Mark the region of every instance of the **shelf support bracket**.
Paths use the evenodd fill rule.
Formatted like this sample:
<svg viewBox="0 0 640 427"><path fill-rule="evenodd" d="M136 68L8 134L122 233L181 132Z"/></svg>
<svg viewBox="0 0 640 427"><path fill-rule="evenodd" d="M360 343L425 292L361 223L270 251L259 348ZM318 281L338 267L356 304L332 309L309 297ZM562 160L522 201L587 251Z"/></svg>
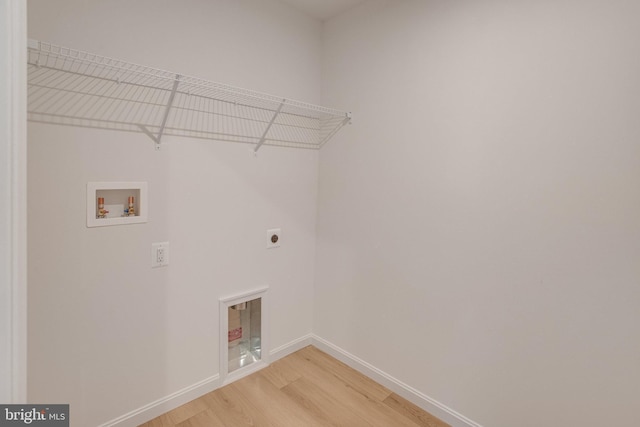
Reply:
<svg viewBox="0 0 640 427"><path fill-rule="evenodd" d="M141 129L143 133L144 133L151 138L156 145L156 149L158 149L159 143L156 136L145 126L140 124L136 125Z"/></svg>
<svg viewBox="0 0 640 427"><path fill-rule="evenodd" d="M160 150L161 141L168 118L171 108L173 104L176 93L180 82L181 77L178 73L175 78L170 96L166 106L163 118L158 134L155 138L152 137L155 143L155 149ZM142 130L146 133L149 131L144 129Z"/></svg>
<svg viewBox="0 0 640 427"><path fill-rule="evenodd" d="M271 120L270 121L262 135L259 142L254 149L254 153L258 153L257 152L264 143L266 141L266 137L269 131L276 119L280 113L287 99L283 99Z"/></svg>

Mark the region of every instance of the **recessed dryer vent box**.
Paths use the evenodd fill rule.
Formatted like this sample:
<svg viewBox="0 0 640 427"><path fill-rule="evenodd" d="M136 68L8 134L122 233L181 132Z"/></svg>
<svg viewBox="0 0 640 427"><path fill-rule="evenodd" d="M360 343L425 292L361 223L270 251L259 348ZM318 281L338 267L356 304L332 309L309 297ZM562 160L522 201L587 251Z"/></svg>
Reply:
<svg viewBox="0 0 640 427"><path fill-rule="evenodd" d="M139 223L143 223L147 222L147 182L89 182L87 185L87 227L109 226Z"/></svg>
<svg viewBox="0 0 640 427"><path fill-rule="evenodd" d="M220 299L220 374L223 384L231 382L265 367L268 363L269 350L267 333L268 329L266 313L268 309L266 294L268 288L264 287L253 291L231 297Z"/></svg>

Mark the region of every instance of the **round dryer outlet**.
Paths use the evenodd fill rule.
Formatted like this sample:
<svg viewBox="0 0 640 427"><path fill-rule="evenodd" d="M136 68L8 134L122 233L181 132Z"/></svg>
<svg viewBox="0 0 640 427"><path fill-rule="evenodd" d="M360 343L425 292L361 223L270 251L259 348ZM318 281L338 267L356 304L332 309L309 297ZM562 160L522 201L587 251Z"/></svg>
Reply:
<svg viewBox="0 0 640 427"><path fill-rule="evenodd" d="M280 247L281 241L281 229L277 228L279 229L271 229L267 230L267 247L268 249Z"/></svg>

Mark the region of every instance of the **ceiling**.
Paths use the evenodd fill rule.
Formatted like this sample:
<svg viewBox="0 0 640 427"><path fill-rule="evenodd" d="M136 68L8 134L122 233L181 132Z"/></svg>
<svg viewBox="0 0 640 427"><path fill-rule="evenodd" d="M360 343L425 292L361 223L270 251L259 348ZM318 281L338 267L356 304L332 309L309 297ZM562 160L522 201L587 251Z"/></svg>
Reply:
<svg viewBox="0 0 640 427"><path fill-rule="evenodd" d="M284 2L312 16L321 20L325 20L335 16L367 0L281 0Z"/></svg>

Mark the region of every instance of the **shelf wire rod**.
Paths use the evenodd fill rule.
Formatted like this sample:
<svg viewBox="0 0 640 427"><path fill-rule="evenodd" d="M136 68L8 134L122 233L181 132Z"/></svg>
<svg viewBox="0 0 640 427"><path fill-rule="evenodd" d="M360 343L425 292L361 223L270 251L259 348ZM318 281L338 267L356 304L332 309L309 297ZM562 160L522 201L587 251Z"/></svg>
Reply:
<svg viewBox="0 0 640 427"><path fill-rule="evenodd" d="M308 139L316 146L317 142L313 136L314 135L309 135L309 132L304 132L302 129L298 128L294 128L295 132L294 137L293 139L298 142L303 142Z"/></svg>
<svg viewBox="0 0 640 427"><path fill-rule="evenodd" d="M176 99L172 108L172 114L170 117L170 119L165 127L165 134L168 128L180 128L180 123L181 117L183 113L180 109L183 102L182 100L183 96L180 92L179 90L176 96Z"/></svg>
<svg viewBox="0 0 640 427"><path fill-rule="evenodd" d="M151 88L150 90L153 101L158 106L151 109L148 109L147 118L144 122L150 127L154 128L154 132L159 133L160 126L162 119L163 115L163 111L165 110L168 103L168 95L166 91L153 91ZM151 139L155 141L156 135Z"/></svg>
<svg viewBox="0 0 640 427"><path fill-rule="evenodd" d="M124 117L128 117L133 123L152 123L144 118L155 108L151 105L159 102L148 94L149 90L138 86L131 92L122 93L127 99L125 106L121 110L120 114Z"/></svg>
<svg viewBox="0 0 640 427"><path fill-rule="evenodd" d="M213 101L212 102L212 113L214 114L212 117L212 131L213 133L214 129L219 129L220 127L220 117L217 112L220 108L217 102Z"/></svg>
<svg viewBox="0 0 640 427"><path fill-rule="evenodd" d="M63 90L68 91L72 88L77 88L77 91L87 95L79 96L80 100L75 105L76 111L81 111L83 115L88 113L90 109L87 105L88 101L100 102L101 96L107 83L103 80L97 80L85 77L80 74L74 75L76 76L80 76L71 80L69 85L65 86ZM73 77L73 75L69 75Z"/></svg>
<svg viewBox="0 0 640 427"><path fill-rule="evenodd" d="M205 114L206 122L203 132L212 132L215 127L215 118L216 120L215 112L216 110L215 101L210 99L206 99L206 110Z"/></svg>
<svg viewBox="0 0 640 427"><path fill-rule="evenodd" d="M193 109L197 111L199 110L196 106L197 102L199 98L192 97L189 95L187 95L187 101L189 105L193 105ZM197 113L195 114L191 114L191 117L190 128L197 129L199 128L195 127L194 126L194 122L196 122L197 117Z"/></svg>
<svg viewBox="0 0 640 427"><path fill-rule="evenodd" d="M270 105L269 109L275 111L275 106L281 102L281 99L274 96L248 90L205 81L194 78L193 77L189 82L191 85L201 87L209 91L221 91L237 98L243 98L261 101ZM305 103L300 101L287 100L288 104L298 109L313 111L320 111L329 114L342 114L339 111L328 108Z"/></svg>
<svg viewBox="0 0 640 427"><path fill-rule="evenodd" d="M44 77L46 70L42 70L42 69L30 64L28 68L28 81L29 83L28 88L33 90L29 90L29 95L31 99L37 101L44 93L45 95L47 91L43 89L44 85L39 85L42 87L37 87L31 82L40 82Z"/></svg>
<svg viewBox="0 0 640 427"><path fill-rule="evenodd" d="M207 140L211 140L213 139L218 141L227 142L241 143L253 145L257 143L257 138L253 139L245 137L241 137L241 138L236 135L217 134L215 133L211 134L203 133L194 133L194 131L189 129L179 129L167 128L166 135L179 136L187 136L191 138Z"/></svg>
<svg viewBox="0 0 640 427"><path fill-rule="evenodd" d="M234 136L240 140L242 139L242 135L245 135L246 124L250 121L246 120L232 121L229 122L230 126L230 131ZM236 106L234 108L238 114L244 114L241 107Z"/></svg>
<svg viewBox="0 0 640 427"><path fill-rule="evenodd" d="M213 117L212 112L212 101L208 100L207 99L205 104L206 106L205 124L203 130L205 131L209 131L213 128L211 122Z"/></svg>
<svg viewBox="0 0 640 427"><path fill-rule="evenodd" d="M135 101L139 103L140 108L136 110L136 115L135 120L140 123L145 123L149 126L159 126L162 119L162 112L166 108L168 95L164 90L156 90L152 88L147 89L143 89L141 85L137 87L141 88L138 93L136 93ZM138 102L149 102L149 104L141 104Z"/></svg>
<svg viewBox="0 0 640 427"><path fill-rule="evenodd" d="M166 101L164 101L165 93L164 91L156 90L150 94L150 100L153 104L153 107L145 109L141 116L139 121L143 123L159 123L158 114L162 110L162 106L166 105Z"/></svg>
<svg viewBox="0 0 640 427"><path fill-rule="evenodd" d="M117 83L117 79L101 76L86 75L81 73L67 70L61 70L54 68L45 66L41 66L40 69L53 71L47 74L53 74L52 79L59 78L55 76L75 75L82 78L89 80L103 80L115 83ZM120 84L123 84L150 88L154 90L165 91L170 93L171 89L158 87L151 84L143 84L131 81L124 81L122 74Z"/></svg>
<svg viewBox="0 0 640 427"><path fill-rule="evenodd" d="M180 95L180 91L178 91L171 110L171 114L170 114L166 125L165 126L165 132L164 130L165 135L169 134L168 129L177 127L178 122L180 114L180 110L178 109L182 103L182 96Z"/></svg>
<svg viewBox="0 0 640 427"><path fill-rule="evenodd" d="M124 122L110 121L102 119L92 119L84 118L80 119L76 116L48 113L29 112L29 121L41 123L51 123L51 118L59 119L56 124L76 126L90 128L96 128L95 123L104 124L98 128L105 129L116 129L135 132L139 132L139 130L131 130L132 123L128 122ZM49 118L49 121L38 119L41 117ZM59 121L67 119L65 122ZM111 124L111 127L106 126Z"/></svg>
<svg viewBox="0 0 640 427"><path fill-rule="evenodd" d="M120 113L121 117L127 117L131 122L138 123L140 122L139 118L140 112L149 109L142 101L147 98L143 96L146 90L145 88L138 86L133 86L127 85L125 86L121 83L116 86L117 92L116 96L125 101L124 105L120 109Z"/></svg>
<svg viewBox="0 0 640 427"><path fill-rule="evenodd" d="M154 115L153 122L158 124L159 127L162 122L163 118L163 112L165 111L165 107L162 107L154 111ZM162 93L158 93L158 96L161 100L164 105L168 105L171 93L167 91L163 91ZM176 104L175 99L170 109L173 110Z"/></svg>
<svg viewBox="0 0 640 427"><path fill-rule="evenodd" d="M224 111L220 102L213 100L211 102L212 122L212 126L211 130L213 133L217 129L221 129L221 115Z"/></svg>
<svg viewBox="0 0 640 427"><path fill-rule="evenodd" d="M185 113L183 110L182 120L183 126L188 129L192 128L193 124L193 118L194 114L189 113ZM191 98L190 100L188 96L183 96L183 105L189 109L190 110L194 108L190 105L191 103Z"/></svg>
<svg viewBox="0 0 640 427"><path fill-rule="evenodd" d="M30 86L28 92L28 107L29 111L41 109L48 101L52 95L53 90L51 88L44 86L40 87L36 87Z"/></svg>
<svg viewBox="0 0 640 427"><path fill-rule="evenodd" d="M251 136L258 138L258 142L262 138L264 127L268 125L268 120L264 120L270 118L265 115L266 111L258 109L251 109L249 108L247 112L251 119L251 120L247 122L247 126L251 129L249 131ZM273 114L273 112L270 113Z"/></svg>
<svg viewBox="0 0 640 427"><path fill-rule="evenodd" d="M114 95L96 95L74 90L64 90L56 89L44 86L38 84L32 83L28 86L35 89L47 94L51 91L56 91L59 93L68 93L73 94L79 97L81 96L84 97L103 97L116 100L117 101L123 101L122 97L118 97ZM136 100L123 100L129 103L141 104L157 108L162 107L166 105L166 103L152 102ZM30 104L32 104L39 99L37 93L32 92L29 93Z"/></svg>
<svg viewBox="0 0 640 427"><path fill-rule="evenodd" d="M271 110L275 109L275 105L278 105L278 98L266 98L258 93L252 94L245 90L240 90L237 88L217 86L213 86L203 81L191 81L190 86L198 90L200 95L217 98L223 100L237 100L241 99L258 101L264 104L269 103Z"/></svg>
<svg viewBox="0 0 640 427"><path fill-rule="evenodd" d="M114 118L114 114L117 114L118 108L118 101L120 100L126 99L128 94L126 92L131 92L129 87L129 91L123 90L123 87L114 82L106 80L101 80L101 82L94 87L91 92L91 96L98 98L92 107L93 111L92 117L106 117L107 120ZM88 113L92 110L88 109ZM125 91L125 96L122 95ZM127 103L125 103L126 108Z"/></svg>
<svg viewBox="0 0 640 427"><path fill-rule="evenodd" d="M108 88L100 88L100 95L91 98L98 98L87 109L87 114L92 118L98 117L102 117L109 120L113 118L112 111L112 107L117 106L116 101L113 96L103 96Z"/></svg>
<svg viewBox="0 0 640 427"><path fill-rule="evenodd" d="M245 115L232 114L228 114L212 112L208 113L205 111L201 111L197 109L186 106L174 106L173 108L176 110L181 110L187 114L194 113L204 113L208 114L221 116L230 119L237 119L245 121L257 122L267 124L269 123L269 120L266 120L258 118L249 117L249 118ZM211 103L210 99L208 102Z"/></svg>
<svg viewBox="0 0 640 427"><path fill-rule="evenodd" d="M166 100L161 96L159 90L156 94L156 98L153 103L163 103L156 108L147 108L146 111L148 111L147 116L147 120L143 120L145 115L143 111L142 117L143 116L137 126L155 143L156 150L158 146L157 135L152 132L149 128L158 126L154 124L161 122L159 118L158 119L158 114L162 107L166 106Z"/></svg>
<svg viewBox="0 0 640 427"><path fill-rule="evenodd" d="M211 119L212 123L211 124L211 132L215 132L215 129L219 129L220 127L221 117L220 115L222 112L221 104L217 101L213 100L211 100L211 115L212 113Z"/></svg>
<svg viewBox="0 0 640 427"><path fill-rule="evenodd" d="M182 95L184 96L181 96L182 101L181 105L186 109L182 111L181 122L183 127L186 128L190 128L191 125L190 122L193 116L193 114L188 112L194 108L190 105L191 100L190 99L187 95Z"/></svg>
<svg viewBox="0 0 640 427"><path fill-rule="evenodd" d="M216 99L222 102L228 102L250 108L262 109L273 112L277 109L278 101L269 99L269 101L259 97L251 96L244 94L238 94L231 91L221 91L218 89L212 89L210 90L206 90L201 93L192 93L192 95L208 98ZM247 100L262 101L260 106L253 105L244 103L242 99Z"/></svg>
<svg viewBox="0 0 640 427"><path fill-rule="evenodd" d="M278 123L278 125L284 128L298 128L302 130L315 130L316 126L309 125L310 120L312 122L317 121L317 119L313 119L307 118L304 119L298 116L292 116L288 121L284 122ZM281 116L285 116L285 113L281 113Z"/></svg>
<svg viewBox="0 0 640 427"><path fill-rule="evenodd" d="M92 95L96 96L100 99L105 101L103 102L96 103L95 113L97 117L102 117L106 114L107 119L111 118L118 117L118 111L122 111L128 104L127 99L132 89L116 82L118 81L110 81L106 79L103 79L101 84L97 85L92 92ZM122 101L125 100L125 104L119 108L117 101Z"/></svg>
<svg viewBox="0 0 640 427"><path fill-rule="evenodd" d="M98 78L102 77L96 74L100 72L103 73L122 71L128 71L129 73L150 78L153 80L160 80L165 81L169 86L175 78L167 72L137 65L113 60L106 62L107 58L102 58L102 62L96 59L92 59L88 57L70 57L66 56L62 53L51 53L46 54L46 58L50 58L57 63L63 63L67 59L72 60L79 64L83 64L86 70L92 69L95 74L91 76ZM98 58L96 54L91 57ZM45 55L43 51L41 55ZM47 63L50 61L47 59Z"/></svg>
<svg viewBox="0 0 640 427"><path fill-rule="evenodd" d="M282 102L273 116L270 122L267 126L259 142L254 149L254 152L258 153L257 152L259 149L264 143L266 139L266 137L269 131L279 114L285 104L286 100L287 99L283 99Z"/></svg>
<svg viewBox="0 0 640 427"><path fill-rule="evenodd" d="M72 82L71 85L64 88L65 92L69 94L69 87L79 87L79 92L84 92L84 95L71 95L67 97L67 101L74 104L66 111L76 113L79 111L83 116L91 118L95 117L97 111L100 111L100 106L109 100L102 98L104 82L99 80L97 81L89 79L84 80L80 78Z"/></svg>
<svg viewBox="0 0 640 427"><path fill-rule="evenodd" d="M279 144L289 146L309 146L319 141L324 142L345 124L340 121L326 120L327 115L340 116L345 114L336 110L295 101L290 101L272 96L186 76L180 78L179 88L186 89L186 99L175 99L169 109L151 105L159 98L174 97L182 91L175 87L175 75L167 72L55 46L40 43L40 51L29 50L29 62L59 69L57 73L45 74L40 81L57 83L61 89L53 87L44 89L29 85L30 114L36 114L31 107L46 108L38 117L46 117L49 110L54 116L57 108L64 115L77 114L67 124L76 121L111 123L123 120L127 130L134 130L138 120L147 122L147 117L159 117L164 109L163 128L167 129L171 123L171 132L217 135L233 141L251 141L260 140L259 144ZM156 121L147 123L160 137L161 133ZM86 85L92 79L112 82L108 84ZM73 92L80 85L89 92L81 95ZM69 74L86 74L80 80L72 79ZM122 88L116 83L128 80L129 86ZM39 78L38 68L28 78ZM221 125L210 129L212 121ZM138 85L139 89L133 89L131 85ZM141 88L148 85L154 89ZM208 132L217 129L223 132Z"/></svg>
<svg viewBox="0 0 640 427"><path fill-rule="evenodd" d="M183 103L182 105L186 108L183 110L184 120L184 127L188 129L192 129L197 132L198 128L195 125L198 113L198 109L197 102L200 98L188 94L183 96Z"/></svg>
<svg viewBox="0 0 640 427"><path fill-rule="evenodd" d="M192 114L191 121L191 126L194 130L199 131L200 129L200 111L196 112L198 113ZM187 97L190 101L190 102L194 104L194 109L199 110L201 109L201 98L192 98L191 96L187 96Z"/></svg>
<svg viewBox="0 0 640 427"><path fill-rule="evenodd" d="M197 97L187 94L182 96L182 102L181 106L183 107L181 119L181 123L183 128L187 129L191 129L198 130L193 128L194 124L194 118L197 114L197 108L195 104Z"/></svg>
<svg viewBox="0 0 640 427"><path fill-rule="evenodd" d="M345 125L351 121L351 115L347 113L344 118L324 139L320 141L319 146L320 147L321 147L330 139Z"/></svg>
<svg viewBox="0 0 640 427"><path fill-rule="evenodd" d="M158 106L156 103L142 100L138 99L128 99L129 97L127 95L131 93L131 91L125 93L125 95L121 97L115 97L116 101L118 99L124 100L130 102L141 103L145 105ZM308 129L312 129L314 128L305 126L292 124L282 124L282 126L301 126ZM181 108L187 110L192 111L196 111L199 109L195 109L183 107L173 107L179 109ZM247 119L241 116L235 115L229 115L230 118ZM131 88L131 84L123 82L120 84L125 87ZM146 85L136 85L140 88L151 89L151 87ZM259 121L264 123L268 123L268 120L256 119L255 118L251 120ZM115 82L115 80L107 79L103 80L110 82ZM92 95L95 96L106 96L104 95ZM37 86L36 84L31 86ZM286 113L280 113L284 115Z"/></svg>
<svg viewBox="0 0 640 427"><path fill-rule="evenodd" d="M189 120L194 114L190 112L193 107L189 103L193 100L186 95L182 95L182 106L181 104L182 109L180 112L180 126L185 129L189 129Z"/></svg>
<svg viewBox="0 0 640 427"><path fill-rule="evenodd" d="M166 92L152 89L153 88L144 88L139 86L140 90L136 94L135 102L137 102L140 108L136 109L135 114L135 119L137 122L158 125L162 119L160 115L167 103L167 97ZM151 104L144 104L140 102L148 101Z"/></svg>
<svg viewBox="0 0 640 427"><path fill-rule="evenodd" d="M305 141L307 136L309 132L305 132L305 130L301 127L294 127L293 129L296 141ZM316 144L317 141L312 141ZM312 139L313 140L313 136Z"/></svg>
<svg viewBox="0 0 640 427"><path fill-rule="evenodd" d="M220 123L221 125L222 133L226 135L230 134L229 133L227 126L227 120L223 119L222 119ZM233 104L224 104L223 111L226 111L228 115L233 107Z"/></svg>
<svg viewBox="0 0 640 427"><path fill-rule="evenodd" d="M253 135L258 136L258 141L262 140L266 135L265 124L268 128L270 122L263 120L265 119L264 115L265 111L260 109L255 109L247 108L247 116L251 119L246 124L251 127L250 134ZM266 137L265 140L266 143Z"/></svg>
<svg viewBox="0 0 640 427"><path fill-rule="evenodd" d="M253 126L252 126L254 122L252 122L248 120L241 120L240 122L241 126L240 135L253 135Z"/></svg>
<svg viewBox="0 0 640 427"><path fill-rule="evenodd" d="M45 93L41 99L41 103L34 106L37 108L43 108L44 105L48 105L52 98L53 98L60 93L61 89L57 89L55 85L58 83L64 83L68 79L72 77L68 76L65 80L64 75L57 73L51 73L51 76L44 75L43 80L44 80L43 84L49 88L48 95L47 97Z"/></svg>
<svg viewBox="0 0 640 427"><path fill-rule="evenodd" d="M190 97L191 96L195 96L212 99L221 102L226 102L231 103L237 106L249 109L264 110L265 112L274 113L277 109L276 105L264 106L259 106L251 105L240 102L229 96L217 95L219 96L209 96L198 94L191 93ZM297 115L308 118L317 118L317 116L313 116L308 114L295 113L289 112L286 114ZM178 92L185 95L188 93L183 91Z"/></svg>
<svg viewBox="0 0 640 427"><path fill-rule="evenodd" d="M180 109L176 109L175 112L174 119L175 125L173 125L177 128L181 128L180 127L184 128L184 123L185 123L184 119L185 115L185 111L183 108L177 107ZM180 95L181 100L186 95Z"/></svg>
<svg viewBox="0 0 640 427"><path fill-rule="evenodd" d="M198 125L197 129L200 131L204 129L205 129L206 117L204 111L206 108L206 101L202 98L195 98L198 99L200 112L198 115Z"/></svg>
<svg viewBox="0 0 640 427"><path fill-rule="evenodd" d="M75 85L75 83L78 79L69 77L61 79L58 79L58 83L54 83L60 88L56 93L55 88L52 92L53 102L47 104L47 110L64 111L71 111L73 108L74 99L78 96L69 93L66 89L67 88ZM70 103L71 107L67 108ZM77 105L77 101L75 104Z"/></svg>
<svg viewBox="0 0 640 427"><path fill-rule="evenodd" d="M165 135L176 135L181 136L188 135L196 138L205 139L213 139L225 141L248 143L254 145L259 142L260 138L258 137L243 135L239 135L235 133L213 132L206 132L185 128L167 127L165 129Z"/></svg>
<svg viewBox="0 0 640 427"><path fill-rule="evenodd" d="M300 132L299 140L304 141L310 138L316 146L318 142L317 137L319 126L319 118L315 118L309 125L310 126L302 127L297 128Z"/></svg>
<svg viewBox="0 0 640 427"><path fill-rule="evenodd" d="M219 130L220 128L222 134L227 134L226 129L226 122L227 124L226 116L227 116L231 113L230 109L231 104L225 103L221 103L220 106L221 114L219 118Z"/></svg>
<svg viewBox="0 0 640 427"><path fill-rule="evenodd" d="M208 130L209 128L209 124L210 116L209 112L210 108L210 101L205 99L203 99L204 109L203 107L202 120L201 131L203 132Z"/></svg>

